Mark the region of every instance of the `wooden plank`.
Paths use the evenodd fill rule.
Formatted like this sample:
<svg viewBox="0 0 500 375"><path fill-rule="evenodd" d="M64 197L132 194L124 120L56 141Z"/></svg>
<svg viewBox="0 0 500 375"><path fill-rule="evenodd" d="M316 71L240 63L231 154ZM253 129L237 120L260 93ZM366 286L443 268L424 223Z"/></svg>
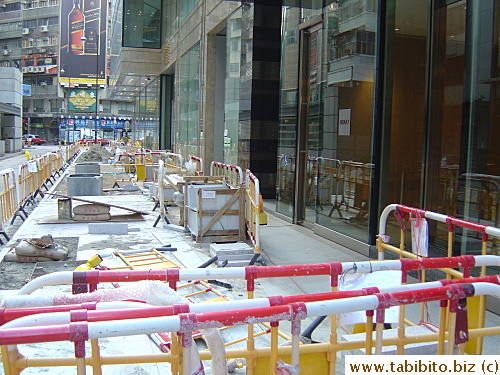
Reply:
<svg viewBox="0 0 500 375"><path fill-rule="evenodd" d="M135 209L117 205L96 201L80 198L73 197L65 195L54 193L44 192L44 194L46 194L74 200L89 203L101 205L115 208L142 214L147 216L150 212L147 212Z"/></svg>
<svg viewBox="0 0 500 375"><path fill-rule="evenodd" d="M239 197L240 191L236 190L233 195L209 221L206 225L202 230L201 232L201 236L202 236L207 233L210 228L216 223L229 208L235 202L236 202ZM215 190L217 196L219 190ZM199 191L199 196L201 193L201 191Z"/></svg>

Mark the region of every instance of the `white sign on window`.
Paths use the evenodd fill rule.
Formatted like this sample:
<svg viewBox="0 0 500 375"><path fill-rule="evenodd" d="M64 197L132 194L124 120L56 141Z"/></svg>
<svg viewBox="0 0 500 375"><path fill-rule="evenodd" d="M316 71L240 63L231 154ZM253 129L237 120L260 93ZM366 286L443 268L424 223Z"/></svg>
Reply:
<svg viewBox="0 0 500 375"><path fill-rule="evenodd" d="M340 109L339 112L339 122L338 135L351 135L351 109Z"/></svg>

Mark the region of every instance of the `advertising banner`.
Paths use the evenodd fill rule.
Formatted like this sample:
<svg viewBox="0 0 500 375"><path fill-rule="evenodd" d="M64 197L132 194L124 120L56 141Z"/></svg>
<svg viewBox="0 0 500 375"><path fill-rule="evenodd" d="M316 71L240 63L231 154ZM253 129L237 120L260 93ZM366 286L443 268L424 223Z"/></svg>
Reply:
<svg viewBox="0 0 500 375"><path fill-rule="evenodd" d="M60 27L60 49L59 53L60 63L60 71L59 78L60 82L71 84L85 84L100 85L105 83L106 77L106 36L107 0L66 0L61 2Z"/></svg>
<svg viewBox="0 0 500 375"><path fill-rule="evenodd" d="M27 84L22 84L22 95L27 96L31 96L31 85Z"/></svg>
<svg viewBox="0 0 500 375"><path fill-rule="evenodd" d="M60 118L60 129L67 129L89 128L94 129L96 126L95 119L76 118L71 117L67 118ZM126 120L120 119L99 119L97 125L97 129L124 129L124 125Z"/></svg>

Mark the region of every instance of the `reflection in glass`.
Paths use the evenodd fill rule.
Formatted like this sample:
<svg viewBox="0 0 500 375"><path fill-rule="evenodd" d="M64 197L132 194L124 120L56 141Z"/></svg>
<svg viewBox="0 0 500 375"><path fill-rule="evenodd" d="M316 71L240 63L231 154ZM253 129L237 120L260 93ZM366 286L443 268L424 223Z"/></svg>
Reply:
<svg viewBox="0 0 500 375"><path fill-rule="evenodd" d="M199 120L199 44L197 44L182 56L180 60L179 75L179 99L178 140L182 155L186 157L189 155L198 155L198 148L200 140L199 135L201 135L198 128Z"/></svg>
<svg viewBox="0 0 500 375"><path fill-rule="evenodd" d="M299 29L299 24L306 20L311 20L319 14L317 9L284 8L283 19L281 101L277 195L277 211L291 217L299 207L295 207L298 187L302 185L304 221L321 225L360 240L367 241L369 195L373 165L371 163L371 148L376 18L375 1L356 1L342 2L334 1L323 9L323 21L318 28ZM298 134L305 134L304 151L307 156L305 163L297 168L304 168L303 173L296 173L296 149ZM298 38L308 38L302 48L308 50L299 50ZM299 66L304 67L302 83L299 86ZM301 180L295 181L297 175ZM299 110L297 101L301 103Z"/></svg>
<svg viewBox="0 0 500 375"><path fill-rule="evenodd" d="M225 103L224 140L224 163L234 165L238 165L238 150L239 139L238 135L240 108L240 77L241 55L241 23L242 11L240 9L227 19L226 55Z"/></svg>
<svg viewBox="0 0 500 375"><path fill-rule="evenodd" d="M124 0L123 11L123 46L127 47L146 48L161 48L160 42L161 0L142 1L132 0Z"/></svg>

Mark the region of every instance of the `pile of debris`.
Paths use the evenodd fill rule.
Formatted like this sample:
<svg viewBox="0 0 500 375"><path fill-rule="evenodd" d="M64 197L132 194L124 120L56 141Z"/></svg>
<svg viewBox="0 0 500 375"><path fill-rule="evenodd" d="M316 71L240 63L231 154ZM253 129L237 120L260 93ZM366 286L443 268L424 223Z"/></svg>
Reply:
<svg viewBox="0 0 500 375"><path fill-rule="evenodd" d="M32 262L42 262L64 260L68 257L69 250L59 246L60 245L54 243L53 237L49 234L38 238L32 238L23 240L5 256L4 261L11 262L19 262L23 263Z"/></svg>
<svg viewBox="0 0 500 375"><path fill-rule="evenodd" d="M112 156L112 155L107 149L100 145L92 144L87 151L86 151L78 158L78 162L94 161L97 162L107 162Z"/></svg>

